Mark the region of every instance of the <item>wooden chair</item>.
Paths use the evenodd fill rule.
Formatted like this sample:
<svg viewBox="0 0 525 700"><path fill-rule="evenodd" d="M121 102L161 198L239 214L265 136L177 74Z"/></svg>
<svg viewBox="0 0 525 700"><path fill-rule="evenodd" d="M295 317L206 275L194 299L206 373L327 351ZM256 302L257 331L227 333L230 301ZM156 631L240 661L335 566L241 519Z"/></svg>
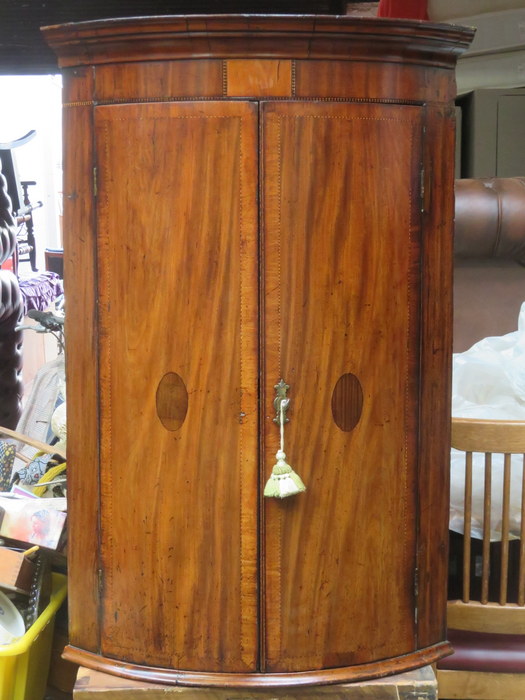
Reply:
<svg viewBox="0 0 525 700"><path fill-rule="evenodd" d="M32 130L21 138L5 143L0 143L0 159L2 170L7 182L7 191L12 203L14 217L18 227L18 232L17 236L18 242L15 254L15 273L18 273L18 263L26 260L29 261L33 272L37 272L36 261L36 243L34 233L33 211L43 206L42 202L32 203L29 197L29 187L36 185L36 181L30 180L21 181L18 174L13 150L30 142L36 135L36 130ZM22 258L24 254L28 258Z"/></svg>
<svg viewBox="0 0 525 700"><path fill-rule="evenodd" d="M511 455L520 454L519 469L525 460L525 422L464 419L455 418L452 422L452 447L465 452L465 478L464 529L462 559L462 594L460 600L448 600L448 636L455 650L454 654L438 664L438 685L440 698L482 700L515 700L525 697L525 498L525 467L521 481L521 522L518 540L509 541L509 510L511 491L511 473L516 467L515 461L511 462ZM473 453L484 453L483 539L479 546L480 556L471 556L475 545L471 532L473 472ZM492 466L494 453L503 454L501 542L491 543ZM481 584L477 592L473 583L476 573L481 573Z"/></svg>

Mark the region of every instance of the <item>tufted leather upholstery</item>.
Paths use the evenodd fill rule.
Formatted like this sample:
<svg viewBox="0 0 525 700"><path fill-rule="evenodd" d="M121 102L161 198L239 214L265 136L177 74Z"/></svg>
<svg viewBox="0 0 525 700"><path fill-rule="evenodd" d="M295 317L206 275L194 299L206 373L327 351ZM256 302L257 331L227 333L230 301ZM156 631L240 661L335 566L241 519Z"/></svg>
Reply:
<svg viewBox="0 0 525 700"><path fill-rule="evenodd" d="M457 180L455 188L455 254L457 258L506 258L525 264L525 176L512 178L468 179Z"/></svg>
<svg viewBox="0 0 525 700"><path fill-rule="evenodd" d="M15 428L20 416L23 387L21 374L22 370L22 332L14 330L21 321L23 314L23 303L17 278L10 272L5 270L0 270L0 425L11 428ZM7 195L5 179L0 171L0 263L9 258L13 253L16 243L16 234L11 213L11 205Z"/></svg>
<svg viewBox="0 0 525 700"><path fill-rule="evenodd" d="M16 244L16 233L13 218L11 212L11 203L7 193L7 186L6 181L1 171L1 163L0 165L0 264L6 261L14 252Z"/></svg>
<svg viewBox="0 0 525 700"><path fill-rule="evenodd" d="M525 298L525 177L510 178L468 179L456 180L455 229L454 247L455 251L454 280L454 352L462 352L479 340L490 335L502 335L515 330L520 307Z"/></svg>

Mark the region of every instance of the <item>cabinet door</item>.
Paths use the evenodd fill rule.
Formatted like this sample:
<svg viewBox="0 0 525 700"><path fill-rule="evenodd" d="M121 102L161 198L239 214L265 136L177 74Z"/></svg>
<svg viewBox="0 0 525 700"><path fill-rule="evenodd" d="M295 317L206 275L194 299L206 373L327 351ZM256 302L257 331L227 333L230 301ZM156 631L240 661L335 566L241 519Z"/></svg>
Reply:
<svg viewBox="0 0 525 700"><path fill-rule="evenodd" d="M250 103L191 102L100 106L95 109L96 145L98 175L97 222L100 373L100 497L102 590L101 653L128 661L193 670L242 671L255 669L257 650L257 520L257 441L258 419L257 384L257 109Z"/></svg>
<svg viewBox="0 0 525 700"><path fill-rule="evenodd" d="M306 482L307 492L282 500L266 499L264 520L266 648L267 670L275 672L353 665L403 654L415 649L415 572L417 476L420 271L420 215L421 109L415 106L314 102L265 104L263 111L263 148L264 344L264 467L266 479L274 462L280 432L272 420L273 387L281 377L290 385L291 404L285 429L285 450L289 462Z"/></svg>

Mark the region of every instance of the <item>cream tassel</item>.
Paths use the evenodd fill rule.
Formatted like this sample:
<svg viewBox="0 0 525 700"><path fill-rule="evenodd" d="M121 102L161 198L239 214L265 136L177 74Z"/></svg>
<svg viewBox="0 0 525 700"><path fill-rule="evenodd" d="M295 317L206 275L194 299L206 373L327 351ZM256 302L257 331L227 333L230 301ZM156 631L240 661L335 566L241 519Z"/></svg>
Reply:
<svg viewBox="0 0 525 700"><path fill-rule="evenodd" d="M285 409L289 403L289 399L283 399L280 404L279 420L280 426L280 448L276 454L277 461L272 470L272 473L266 484L264 491L264 497L284 498L305 491L306 487L300 477L286 461L286 455L284 451L284 431L285 417L284 413Z"/></svg>

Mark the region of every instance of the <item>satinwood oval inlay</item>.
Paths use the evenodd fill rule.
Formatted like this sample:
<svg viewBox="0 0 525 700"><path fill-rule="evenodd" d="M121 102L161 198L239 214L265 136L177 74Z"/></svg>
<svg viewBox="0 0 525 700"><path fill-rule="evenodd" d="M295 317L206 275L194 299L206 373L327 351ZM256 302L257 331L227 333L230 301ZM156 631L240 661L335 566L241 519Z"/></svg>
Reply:
<svg viewBox="0 0 525 700"><path fill-rule="evenodd" d="M158 386L156 394L156 408L158 416L162 424L167 430L174 431L180 429L184 422L187 413L188 405L188 393L183 380L177 373L169 372L163 376Z"/></svg>
<svg viewBox="0 0 525 700"><path fill-rule="evenodd" d="M353 373L344 373L338 380L333 390L331 406L334 420L337 426L343 431L347 432L353 430L359 421L362 412L363 400L363 392L361 384L358 378Z"/></svg>

